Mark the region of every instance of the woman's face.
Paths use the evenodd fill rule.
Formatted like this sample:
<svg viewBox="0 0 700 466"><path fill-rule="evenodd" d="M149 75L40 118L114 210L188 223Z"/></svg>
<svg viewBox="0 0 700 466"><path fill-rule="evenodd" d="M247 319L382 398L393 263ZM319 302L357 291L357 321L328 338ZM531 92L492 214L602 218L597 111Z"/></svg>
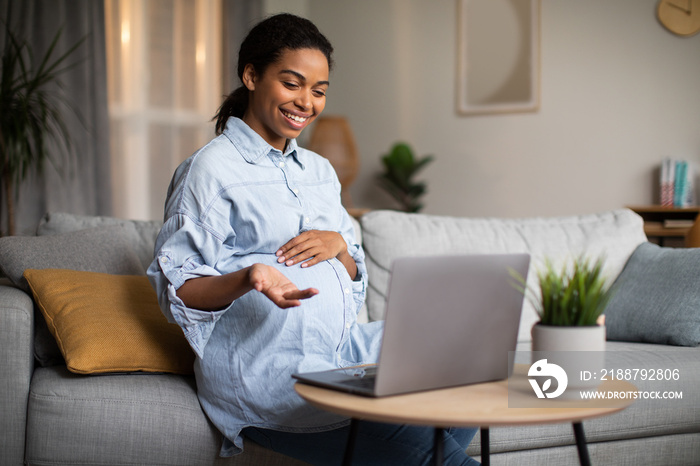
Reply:
<svg viewBox="0 0 700 466"><path fill-rule="evenodd" d="M270 65L262 75L256 75L253 65L247 65L243 74L243 82L250 92L249 105L242 119L271 145L280 150L284 150L287 140L298 137L302 130L312 122L324 109L327 89L329 85L329 68L327 59L321 51L314 49L301 49L297 50L285 50L278 61Z"/></svg>

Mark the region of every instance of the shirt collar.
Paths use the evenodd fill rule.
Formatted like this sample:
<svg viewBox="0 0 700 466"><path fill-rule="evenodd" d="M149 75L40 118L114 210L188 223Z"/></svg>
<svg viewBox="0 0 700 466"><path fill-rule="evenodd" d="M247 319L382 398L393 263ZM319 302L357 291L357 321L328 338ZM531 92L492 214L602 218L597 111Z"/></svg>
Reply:
<svg viewBox="0 0 700 466"><path fill-rule="evenodd" d="M268 144L262 137L239 118L235 117L229 117L226 124L223 134L234 144L242 156L248 163L255 164L259 163L265 156L272 152L285 157L292 156L302 169L306 168L299 157L298 145L295 139L290 140L284 153Z"/></svg>

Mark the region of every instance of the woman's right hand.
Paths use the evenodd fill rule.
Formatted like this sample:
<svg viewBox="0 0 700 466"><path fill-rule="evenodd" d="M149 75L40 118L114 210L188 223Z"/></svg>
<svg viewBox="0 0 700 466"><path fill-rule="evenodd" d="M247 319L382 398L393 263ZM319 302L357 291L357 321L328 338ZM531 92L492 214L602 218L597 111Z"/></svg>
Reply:
<svg viewBox="0 0 700 466"><path fill-rule="evenodd" d="M318 294L318 290L314 288L308 288L304 290L299 290L287 277L274 267L258 263L251 266L248 272L249 281L252 288L262 293L280 308L286 308L299 306L302 299L308 299Z"/></svg>
<svg viewBox="0 0 700 466"><path fill-rule="evenodd" d="M275 267L257 263L246 268L222 275L193 278L188 280L177 290L177 294L186 306L197 309L209 311L214 311L226 308L235 300L252 290L256 290L262 293L280 308L286 308L299 306L302 299L307 299L318 294L318 290L313 288L300 290L285 276Z"/></svg>

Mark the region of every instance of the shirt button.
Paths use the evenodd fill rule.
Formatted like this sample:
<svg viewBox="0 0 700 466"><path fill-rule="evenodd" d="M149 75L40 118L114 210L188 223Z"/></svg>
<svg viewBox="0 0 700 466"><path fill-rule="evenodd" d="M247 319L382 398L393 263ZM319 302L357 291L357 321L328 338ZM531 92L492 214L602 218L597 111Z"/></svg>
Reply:
<svg viewBox="0 0 700 466"><path fill-rule="evenodd" d="M306 218L304 220L306 224L310 223L310 218L308 217L304 217Z"/></svg>
<svg viewBox="0 0 700 466"><path fill-rule="evenodd" d="M294 194L298 194L299 192L300 191L296 188L292 189L292 191Z"/></svg>
<svg viewBox="0 0 700 466"><path fill-rule="evenodd" d="M346 323L346 329L350 329L351 327L351 323L347 322L349 323Z"/></svg>
<svg viewBox="0 0 700 466"><path fill-rule="evenodd" d="M161 263L166 264L170 261L169 260L167 257L164 256L160 258Z"/></svg>
<svg viewBox="0 0 700 466"><path fill-rule="evenodd" d="M345 294L349 294L350 292L351 291L347 288L344 289Z"/></svg>
<svg viewBox="0 0 700 466"><path fill-rule="evenodd" d="M281 162L278 164L279 168L283 168L285 165L285 163L283 162Z"/></svg>

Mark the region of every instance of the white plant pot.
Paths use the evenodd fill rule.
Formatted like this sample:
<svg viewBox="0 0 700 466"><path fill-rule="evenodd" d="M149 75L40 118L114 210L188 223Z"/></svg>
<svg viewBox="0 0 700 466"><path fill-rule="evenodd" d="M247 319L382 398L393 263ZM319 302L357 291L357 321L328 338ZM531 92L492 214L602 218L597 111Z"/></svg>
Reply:
<svg viewBox="0 0 700 466"><path fill-rule="evenodd" d="M605 351L606 335L606 330L604 325L574 327L562 326L554 326L537 324L532 327L532 351Z"/></svg>
<svg viewBox="0 0 700 466"><path fill-rule="evenodd" d="M573 327L552 326L537 324L532 327L532 364L537 360L547 359L548 363L556 364L564 368L568 376L568 385L567 392L573 397L579 396L578 390L594 390L600 383L599 377L601 372L605 367L605 357L606 329L604 325Z"/></svg>

